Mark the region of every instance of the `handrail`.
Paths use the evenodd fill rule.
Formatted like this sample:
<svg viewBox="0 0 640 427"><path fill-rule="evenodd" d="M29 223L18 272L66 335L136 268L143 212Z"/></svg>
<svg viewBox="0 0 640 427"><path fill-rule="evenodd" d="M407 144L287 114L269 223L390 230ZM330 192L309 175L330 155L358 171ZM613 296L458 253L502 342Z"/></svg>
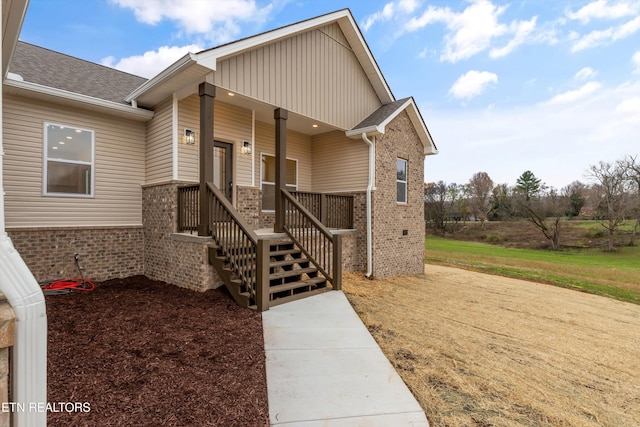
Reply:
<svg viewBox="0 0 640 427"><path fill-rule="evenodd" d="M212 237L218 248L227 259L230 267L241 283L241 292L248 292L250 300L257 306L259 312L267 309L268 300L265 296L268 285L268 272L266 279L264 273L264 264L269 262L268 254L264 256L264 242L259 240L257 235L235 209L222 192L212 183L208 182L207 187L209 210L209 227Z"/></svg>
<svg viewBox="0 0 640 427"><path fill-rule="evenodd" d="M333 234L286 189L281 189L284 207L284 223L283 228L285 232L291 239L332 285L334 290L341 290L342 262L342 240L340 234Z"/></svg>

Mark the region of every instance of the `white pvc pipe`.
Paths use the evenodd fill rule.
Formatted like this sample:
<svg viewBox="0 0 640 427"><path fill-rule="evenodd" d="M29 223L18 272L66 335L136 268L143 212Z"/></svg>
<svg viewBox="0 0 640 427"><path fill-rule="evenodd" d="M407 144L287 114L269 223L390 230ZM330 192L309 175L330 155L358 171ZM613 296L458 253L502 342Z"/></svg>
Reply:
<svg viewBox="0 0 640 427"><path fill-rule="evenodd" d="M364 131L361 136L363 141L369 146L369 159L368 182L366 193L366 214L367 244L367 270L365 275L368 279L372 273L372 211L371 194L374 184L375 162L375 140L371 142Z"/></svg>
<svg viewBox="0 0 640 427"><path fill-rule="evenodd" d="M11 360L11 402L17 404L12 416L11 425L15 427L46 427L47 379L47 321L44 295L36 280L14 247L5 229L4 191L3 182L3 164L2 123L0 119L0 291L4 294L14 311L16 319L15 328L15 338ZM0 116L2 116L2 95L0 91ZM0 55L0 70L2 67L2 55ZM0 34L4 34L0 21ZM0 80L4 81L4 76L0 76Z"/></svg>

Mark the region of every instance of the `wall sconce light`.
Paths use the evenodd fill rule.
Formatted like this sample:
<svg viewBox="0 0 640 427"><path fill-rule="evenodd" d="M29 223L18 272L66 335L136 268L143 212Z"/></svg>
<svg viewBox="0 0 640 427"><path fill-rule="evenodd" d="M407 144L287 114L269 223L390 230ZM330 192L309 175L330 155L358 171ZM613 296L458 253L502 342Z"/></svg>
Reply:
<svg viewBox="0 0 640 427"><path fill-rule="evenodd" d="M193 145L196 141L196 133L193 131L189 129L184 129L184 131L183 140L185 144Z"/></svg>
<svg viewBox="0 0 640 427"><path fill-rule="evenodd" d="M242 146L242 153L250 155L252 152L252 147L250 142L248 141L243 141Z"/></svg>

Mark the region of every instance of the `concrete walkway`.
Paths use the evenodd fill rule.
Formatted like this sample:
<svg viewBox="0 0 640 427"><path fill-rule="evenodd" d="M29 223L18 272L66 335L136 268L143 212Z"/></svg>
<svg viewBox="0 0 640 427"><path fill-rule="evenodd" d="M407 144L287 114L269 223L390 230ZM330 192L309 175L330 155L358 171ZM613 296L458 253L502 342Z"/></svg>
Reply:
<svg viewBox="0 0 640 427"><path fill-rule="evenodd" d="M270 421L272 426L302 426L306 427L325 426L381 426L429 426L424 412L358 317L342 292L332 291L272 308L263 313L263 322L266 356L266 367Z"/></svg>

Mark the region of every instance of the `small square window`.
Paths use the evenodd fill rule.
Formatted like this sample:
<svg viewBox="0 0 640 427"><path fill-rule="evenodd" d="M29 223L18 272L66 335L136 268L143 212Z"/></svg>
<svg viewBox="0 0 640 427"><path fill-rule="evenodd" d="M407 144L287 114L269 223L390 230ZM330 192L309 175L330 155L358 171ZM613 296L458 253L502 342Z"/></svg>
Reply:
<svg viewBox="0 0 640 427"><path fill-rule="evenodd" d="M398 158L397 161L397 203L407 204L407 168L408 164L407 160L402 159Z"/></svg>
<svg viewBox="0 0 640 427"><path fill-rule="evenodd" d="M94 131L48 123L45 123L44 146L44 164L43 191L45 195L59 195L92 197L94 186Z"/></svg>

